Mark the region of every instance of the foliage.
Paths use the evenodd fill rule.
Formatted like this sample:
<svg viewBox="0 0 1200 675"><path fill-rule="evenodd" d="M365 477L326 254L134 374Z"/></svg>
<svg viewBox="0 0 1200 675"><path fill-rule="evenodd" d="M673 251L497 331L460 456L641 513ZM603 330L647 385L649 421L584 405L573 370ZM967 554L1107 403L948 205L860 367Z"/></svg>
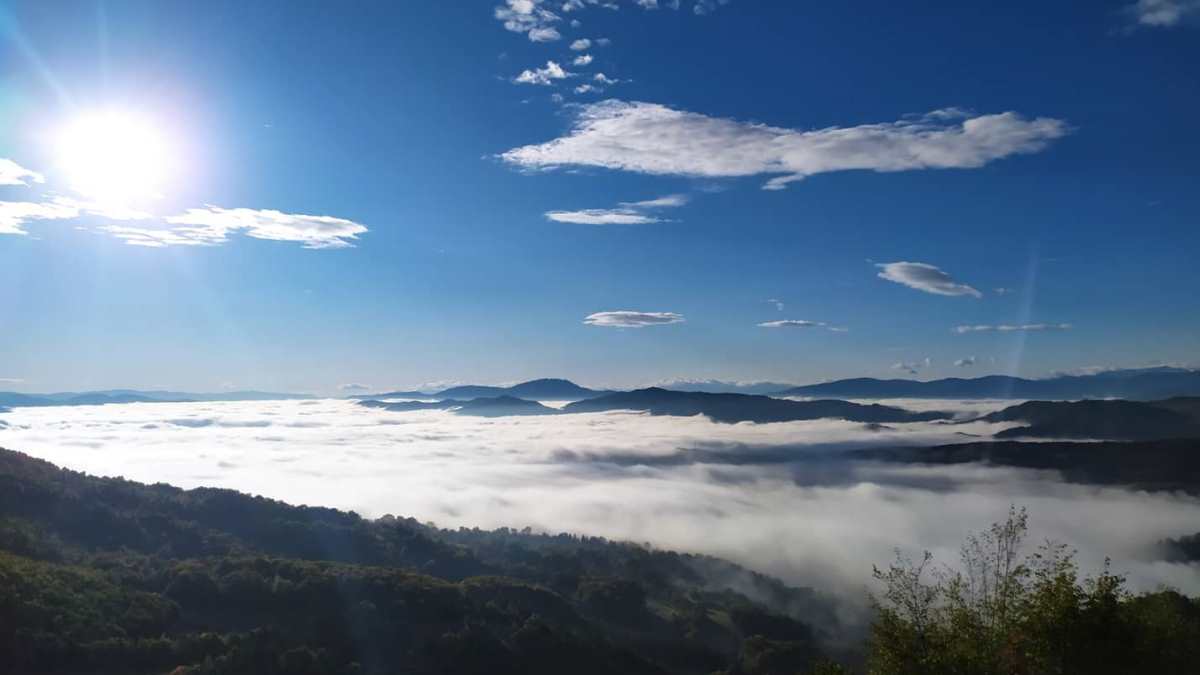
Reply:
<svg viewBox="0 0 1200 675"><path fill-rule="evenodd" d="M877 611L869 646L869 671L879 675L985 675L1014 674L1047 675L1126 673L1191 673L1200 659L1200 603L1168 590L1136 596L1124 590L1124 578L1111 572L1107 564L1096 576L1081 579L1072 553L1063 545L1047 541L1031 554L1021 554L1027 528L1026 511L1011 509L1006 520L966 539L958 570L936 568L928 551L917 563L898 553L895 562L874 574L885 590L875 599Z"/></svg>

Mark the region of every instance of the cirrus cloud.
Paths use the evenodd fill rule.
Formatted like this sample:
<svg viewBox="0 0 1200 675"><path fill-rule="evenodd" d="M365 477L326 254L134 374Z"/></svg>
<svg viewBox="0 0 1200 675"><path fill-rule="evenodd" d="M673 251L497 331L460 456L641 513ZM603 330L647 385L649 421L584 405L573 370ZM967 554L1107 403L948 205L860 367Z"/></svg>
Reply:
<svg viewBox="0 0 1200 675"><path fill-rule="evenodd" d="M961 296L968 295L978 298L983 295L976 289L968 285L957 282L949 275L936 266L926 263L902 261L875 265L881 269L877 276L883 279L904 285L914 289L933 294L948 296Z"/></svg>
<svg viewBox="0 0 1200 675"><path fill-rule="evenodd" d="M830 325L825 322L805 320L776 320L763 322L756 324L760 327L769 328L823 328L835 332L846 332L847 329Z"/></svg>
<svg viewBox="0 0 1200 675"><path fill-rule="evenodd" d="M625 310L592 313L583 320L585 324L604 327L633 328L671 324L685 322L684 317L680 314L672 312L648 312Z"/></svg>
<svg viewBox="0 0 1200 675"><path fill-rule="evenodd" d="M1068 330L1072 328L1072 324L1066 323L1027 323L1025 324L1003 324L993 325L989 324L961 325L954 327L953 332L960 334L976 332L1008 332L1053 331Z"/></svg>
<svg viewBox="0 0 1200 675"><path fill-rule="evenodd" d="M1200 15L1200 0L1139 0L1125 8L1128 13L1133 16L1138 25L1150 27L1173 27L1178 25L1186 19L1195 15Z"/></svg>
<svg viewBox="0 0 1200 675"><path fill-rule="evenodd" d="M570 166L587 166L647 174L710 177L733 177L777 174L765 183L764 189L783 189L788 183L821 173L850 170L867 170L883 172L941 168L976 168L1009 155L1035 153L1069 132L1066 122L1048 117L1029 119L1015 112L973 116L952 108L892 122L811 130L790 129L703 115L652 103L608 100L579 106L568 134L546 142L514 148L498 155L503 161L521 168L546 170Z"/></svg>
<svg viewBox="0 0 1200 675"><path fill-rule="evenodd" d="M646 213L656 209L681 207L688 202L688 196L680 194L673 194L653 199L631 202L621 202L617 208L605 209L587 209L571 211L560 210L545 212L545 218L557 222L594 225L603 225L616 224L620 225L643 224L662 222L662 218Z"/></svg>

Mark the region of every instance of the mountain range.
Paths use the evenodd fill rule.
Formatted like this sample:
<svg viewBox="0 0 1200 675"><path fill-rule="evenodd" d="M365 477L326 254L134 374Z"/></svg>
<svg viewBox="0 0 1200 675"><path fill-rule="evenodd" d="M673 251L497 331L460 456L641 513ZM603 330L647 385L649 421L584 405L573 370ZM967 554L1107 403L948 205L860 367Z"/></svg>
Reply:
<svg viewBox="0 0 1200 675"><path fill-rule="evenodd" d="M311 395L253 391L243 391L212 393L198 393L152 390L144 391L138 390L118 389L111 390L80 392L62 392L47 394L27 394L15 392L0 392L0 406L13 407L34 407L76 405L90 405L153 402L255 401L268 400L298 400L315 398Z"/></svg>
<svg viewBox="0 0 1200 675"><path fill-rule="evenodd" d="M774 395L787 396L850 398L945 398L1046 399L1121 398L1137 400L1149 400L1183 396L1200 396L1200 371L1173 367L1117 370L1085 375L1061 375L1044 379L1029 379L999 375L993 375L970 379L948 378L929 381L894 379L855 378L795 387L778 391Z"/></svg>

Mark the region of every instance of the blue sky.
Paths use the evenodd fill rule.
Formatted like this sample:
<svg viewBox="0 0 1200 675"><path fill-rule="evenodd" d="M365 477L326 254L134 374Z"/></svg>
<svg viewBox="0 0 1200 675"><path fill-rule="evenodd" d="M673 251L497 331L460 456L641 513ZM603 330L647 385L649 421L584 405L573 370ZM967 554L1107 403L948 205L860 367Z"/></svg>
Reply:
<svg viewBox="0 0 1200 675"><path fill-rule="evenodd" d="M891 3L637 2L356 2L351 10L318 3L4 2L0 12L0 389L39 391L117 387L252 388L331 392L349 382L387 389L433 382L500 382L559 375L592 385L629 386L682 377L806 382L847 376L975 376L995 372L1034 376L1087 367L1196 362L1200 346L1200 229L1200 127L1200 6L1190 1L952 4L918 11Z"/></svg>

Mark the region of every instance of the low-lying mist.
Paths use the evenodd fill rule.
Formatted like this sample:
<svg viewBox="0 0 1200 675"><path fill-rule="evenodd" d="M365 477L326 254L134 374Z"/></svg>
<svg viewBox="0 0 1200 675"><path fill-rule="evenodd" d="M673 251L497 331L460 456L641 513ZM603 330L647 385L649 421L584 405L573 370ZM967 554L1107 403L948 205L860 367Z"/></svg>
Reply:
<svg viewBox="0 0 1200 675"><path fill-rule="evenodd" d="M875 427L834 420L769 424L716 424L704 418L659 417L623 412L534 417L473 418L442 411L399 413L369 409L344 400L319 400L21 408L1 415L0 444L79 471L146 482L225 487L300 504L334 506L374 517L389 513L414 517L446 527L511 527L592 534L724 557L789 581L837 594L852 606L863 603L873 564L887 563L895 548L932 550L940 560L954 562L962 537L1001 518L1011 503L1029 507L1032 542L1050 537L1076 546L1084 572L1096 571L1107 555L1137 590L1167 585L1200 594L1200 567L1157 560L1156 543L1165 538L1200 531L1200 500L1183 495L1067 484L1056 473L966 465L936 467L839 460L836 451L853 448L962 442L1003 429L1005 425L917 423ZM920 406L976 414L1004 405L923 400Z"/></svg>

